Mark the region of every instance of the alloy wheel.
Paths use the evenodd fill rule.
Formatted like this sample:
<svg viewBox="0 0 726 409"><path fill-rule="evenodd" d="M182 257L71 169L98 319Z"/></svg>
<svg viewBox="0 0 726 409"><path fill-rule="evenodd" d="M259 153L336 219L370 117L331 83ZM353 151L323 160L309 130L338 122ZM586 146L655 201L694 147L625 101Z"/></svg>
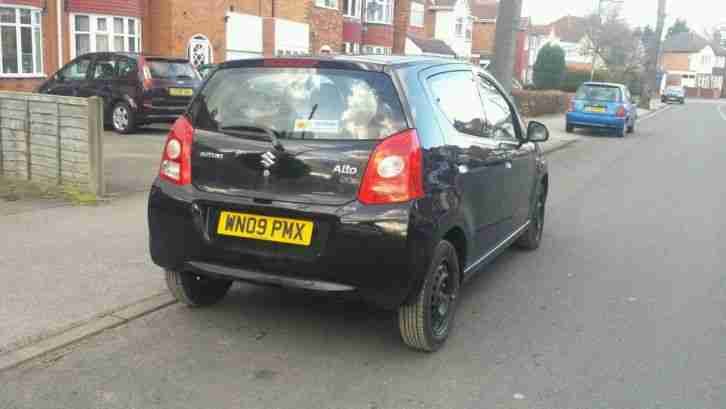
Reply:
<svg viewBox="0 0 726 409"><path fill-rule="evenodd" d="M115 108L113 114L113 120L114 126L117 130L122 131L127 129L129 122L129 113L126 107L120 105Z"/></svg>

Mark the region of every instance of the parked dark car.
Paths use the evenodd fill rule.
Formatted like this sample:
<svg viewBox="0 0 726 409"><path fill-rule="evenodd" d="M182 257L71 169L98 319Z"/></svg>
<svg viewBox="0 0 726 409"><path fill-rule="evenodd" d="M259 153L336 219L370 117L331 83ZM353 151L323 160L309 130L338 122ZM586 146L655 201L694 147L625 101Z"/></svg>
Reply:
<svg viewBox="0 0 726 409"><path fill-rule="evenodd" d="M686 93L685 89L681 86L668 86L663 93L660 100L664 103L677 102L681 104L685 104L686 97Z"/></svg>
<svg viewBox="0 0 726 409"><path fill-rule="evenodd" d="M526 129L511 100L490 75L468 64L421 57L338 57L253 59L223 63L210 77L168 135L159 174L151 189L148 210L151 258L165 270L168 287L181 302L194 307L219 302L234 280L268 285L298 287L317 291L355 293L380 307L397 310L401 336L408 346L429 352L438 349L450 333L461 284L513 243L536 250L542 237L548 182L547 166L539 144L550 136L545 125L531 121Z"/></svg>
<svg viewBox="0 0 726 409"><path fill-rule="evenodd" d="M635 132L638 117L637 108L627 86L615 83L593 82L586 82L579 87L571 103L566 116L566 132L573 132L576 127L595 129L606 129L614 131L617 136L624 137L626 133L631 133Z"/></svg>
<svg viewBox="0 0 726 409"><path fill-rule="evenodd" d="M117 132L126 134L134 131L138 125L162 122L173 122L182 114L191 100L196 88L201 84L201 77L187 60L174 58L149 56L130 53L120 53L102 52L82 55L64 66L37 90L41 93L82 97L99 96L103 98L105 119Z"/></svg>

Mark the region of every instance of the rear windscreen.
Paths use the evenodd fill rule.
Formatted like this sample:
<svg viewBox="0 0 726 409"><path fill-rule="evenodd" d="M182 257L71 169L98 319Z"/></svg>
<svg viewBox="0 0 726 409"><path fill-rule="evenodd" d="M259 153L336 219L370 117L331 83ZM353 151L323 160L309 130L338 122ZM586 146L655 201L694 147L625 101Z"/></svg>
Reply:
<svg viewBox="0 0 726 409"><path fill-rule="evenodd" d="M294 139L380 139L405 129L406 123L396 91L389 76L379 72L308 68L226 68L215 72L195 100L190 111L195 128L217 131L243 126L258 126L273 130L279 137Z"/></svg>
<svg viewBox="0 0 726 409"><path fill-rule="evenodd" d="M191 64L184 62L180 62L156 60L153 60L148 62L148 63L152 78L157 79L182 80L185 79L199 79L198 74L192 66Z"/></svg>
<svg viewBox="0 0 726 409"><path fill-rule="evenodd" d="M605 102L621 102L621 91L618 87L599 85L591 85L587 84L581 86L576 93L576 99Z"/></svg>

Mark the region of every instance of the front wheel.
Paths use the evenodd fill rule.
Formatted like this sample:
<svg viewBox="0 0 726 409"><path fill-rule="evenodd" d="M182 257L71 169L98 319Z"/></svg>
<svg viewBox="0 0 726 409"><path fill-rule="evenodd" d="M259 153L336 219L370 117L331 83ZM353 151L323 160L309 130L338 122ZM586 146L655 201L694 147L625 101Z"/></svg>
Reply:
<svg viewBox="0 0 726 409"><path fill-rule="evenodd" d="M519 247L528 250L535 250L539 248L543 232L547 194L546 188L543 181L538 187L530 224L525 232L515 243Z"/></svg>
<svg viewBox="0 0 726 409"><path fill-rule="evenodd" d="M128 134L134 131L136 126L136 122L135 113L129 105L125 102L119 102L113 107L112 116L112 125L115 131L122 134Z"/></svg>
<svg viewBox="0 0 726 409"><path fill-rule="evenodd" d="M447 339L452 327L460 288L460 268L455 247L449 242L444 240L439 242L434 251L434 256L421 288L413 304L405 304L400 307L398 313L400 334L404 343L411 348L427 352L433 352L439 349Z"/></svg>
<svg viewBox="0 0 726 409"><path fill-rule="evenodd" d="M227 293L233 281L210 277L203 275L190 272L181 272L166 270L166 285L174 297L180 302L191 307L198 307L211 305L220 301Z"/></svg>
<svg viewBox="0 0 726 409"><path fill-rule="evenodd" d="M569 123L566 123L566 133L572 133L574 130L574 126Z"/></svg>

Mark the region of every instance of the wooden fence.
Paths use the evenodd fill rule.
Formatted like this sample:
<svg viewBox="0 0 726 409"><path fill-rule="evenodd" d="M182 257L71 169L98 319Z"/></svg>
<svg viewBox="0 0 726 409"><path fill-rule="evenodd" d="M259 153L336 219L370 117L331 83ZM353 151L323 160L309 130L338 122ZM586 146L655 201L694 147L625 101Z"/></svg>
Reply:
<svg viewBox="0 0 726 409"><path fill-rule="evenodd" d="M101 197L105 194L105 186L103 170L103 123L102 100L96 97L82 98L14 92L0 92L0 174L6 177L18 178L48 184L72 185Z"/></svg>

